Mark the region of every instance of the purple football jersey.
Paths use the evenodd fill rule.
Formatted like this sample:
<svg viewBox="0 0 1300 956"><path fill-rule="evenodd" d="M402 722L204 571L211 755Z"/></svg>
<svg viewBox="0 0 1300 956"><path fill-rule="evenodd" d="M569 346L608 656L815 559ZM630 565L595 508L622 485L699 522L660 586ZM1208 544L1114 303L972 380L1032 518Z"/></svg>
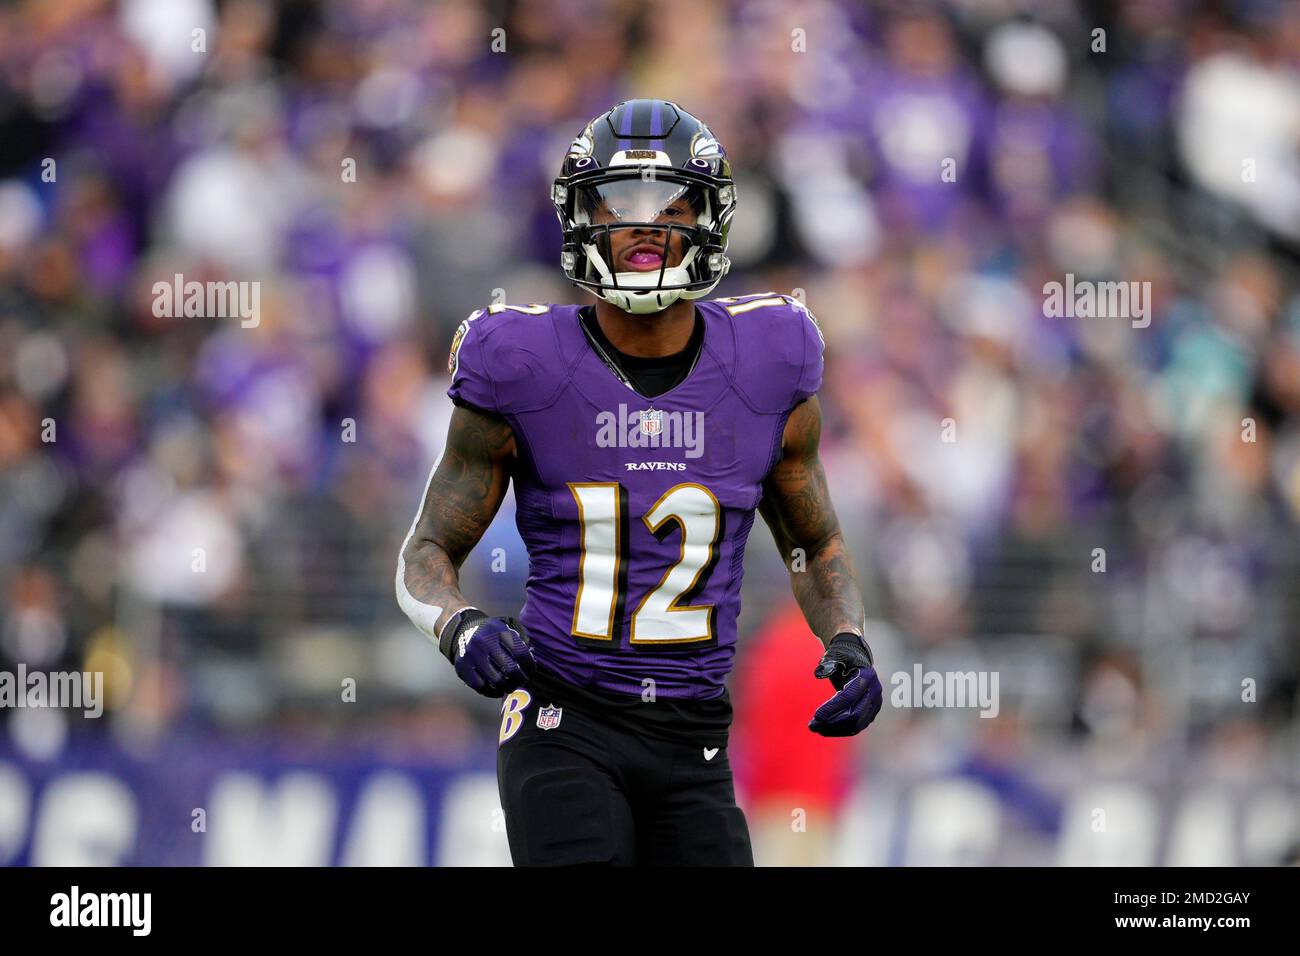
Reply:
<svg viewBox="0 0 1300 956"><path fill-rule="evenodd" d="M648 687L665 698L710 699L722 693L734 656L745 546L762 492L760 486L779 456L784 425L793 406L817 391L822 377L823 336L806 308L791 297L770 293L696 303L705 326L700 358L684 381L650 400L623 383L596 353L581 329L577 305L494 306L471 315L457 331L452 347L450 396L507 418L514 431L520 461L514 480L518 528L530 557L526 604L520 614L539 664L569 683L607 693L639 695Z"/></svg>

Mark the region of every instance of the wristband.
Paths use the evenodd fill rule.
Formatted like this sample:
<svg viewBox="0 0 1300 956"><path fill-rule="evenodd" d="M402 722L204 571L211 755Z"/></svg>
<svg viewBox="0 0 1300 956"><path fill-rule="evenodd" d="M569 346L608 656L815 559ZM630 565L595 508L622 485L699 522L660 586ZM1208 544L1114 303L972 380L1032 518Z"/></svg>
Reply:
<svg viewBox="0 0 1300 956"><path fill-rule="evenodd" d="M460 632L468 625L478 621L487 619L488 615L475 607L467 606L454 614L441 631L438 644L440 652L454 665L456 658L456 639Z"/></svg>
<svg viewBox="0 0 1300 956"><path fill-rule="evenodd" d="M846 643L850 642L854 645L862 648L866 655L868 666L874 667L874 656L865 638L855 632L839 632L827 646L828 651L837 642L842 641Z"/></svg>

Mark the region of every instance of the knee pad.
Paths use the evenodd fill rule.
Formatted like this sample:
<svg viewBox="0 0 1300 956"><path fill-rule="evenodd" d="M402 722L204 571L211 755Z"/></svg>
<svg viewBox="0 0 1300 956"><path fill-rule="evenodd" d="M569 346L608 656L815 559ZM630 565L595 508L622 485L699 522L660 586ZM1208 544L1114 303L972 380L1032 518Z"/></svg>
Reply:
<svg viewBox="0 0 1300 956"><path fill-rule="evenodd" d="M677 863L681 865L729 866L753 866L752 849L747 825L743 812L736 806L710 808L683 816L677 823Z"/></svg>
<svg viewBox="0 0 1300 956"><path fill-rule="evenodd" d="M622 798L598 772L556 768L528 774L514 790L509 805L505 808L507 832L515 865L630 864L630 850L619 837L623 830L616 812L615 801Z"/></svg>

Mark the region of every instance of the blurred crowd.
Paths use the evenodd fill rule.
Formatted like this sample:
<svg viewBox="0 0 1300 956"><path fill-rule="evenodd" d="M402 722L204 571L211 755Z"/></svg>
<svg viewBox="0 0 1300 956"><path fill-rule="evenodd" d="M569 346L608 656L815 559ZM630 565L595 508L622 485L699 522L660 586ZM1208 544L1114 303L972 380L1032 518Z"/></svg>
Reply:
<svg viewBox="0 0 1300 956"><path fill-rule="evenodd" d="M474 703L395 607L392 568L450 416L445 355L456 324L485 303L577 301L558 268L560 234L547 193L567 144L591 116L632 95L670 98L708 122L733 159L740 193L723 296L770 290L803 296L828 338L823 461L865 588L882 659L1001 670L1002 717L958 731L991 757L1078 743L1136 765L1193 748L1217 766L1294 751L1300 628L1300 4L1267 0L1014 3L523 0L505 3L405 0L35 0L0 6L0 667L100 669L109 676L109 728L129 738L162 728L290 729L304 736L455 751L491 739L493 707ZM527 566L508 505L464 570L465 590L498 613L515 613ZM1150 322L1044 315L1044 284L1076 280L1149 282ZM184 279L260 282L260 320L159 317L154 283ZM785 609L784 569L760 529L750 543L743 623L748 635ZM924 761L947 745L946 721L899 714L877 744ZM337 706L347 678L360 689L351 708Z"/></svg>

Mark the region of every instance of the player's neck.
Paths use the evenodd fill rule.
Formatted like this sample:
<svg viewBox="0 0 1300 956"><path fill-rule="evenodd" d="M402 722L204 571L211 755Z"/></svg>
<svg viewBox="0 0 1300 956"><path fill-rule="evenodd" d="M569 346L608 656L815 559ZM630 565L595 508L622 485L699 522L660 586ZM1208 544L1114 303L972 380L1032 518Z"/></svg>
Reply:
<svg viewBox="0 0 1300 956"><path fill-rule="evenodd" d="M596 317L602 331L611 344L623 354L638 357L659 357L677 354L686 347L694 330L695 303L690 300L679 300L661 312L642 315L630 314L599 298L595 304Z"/></svg>

